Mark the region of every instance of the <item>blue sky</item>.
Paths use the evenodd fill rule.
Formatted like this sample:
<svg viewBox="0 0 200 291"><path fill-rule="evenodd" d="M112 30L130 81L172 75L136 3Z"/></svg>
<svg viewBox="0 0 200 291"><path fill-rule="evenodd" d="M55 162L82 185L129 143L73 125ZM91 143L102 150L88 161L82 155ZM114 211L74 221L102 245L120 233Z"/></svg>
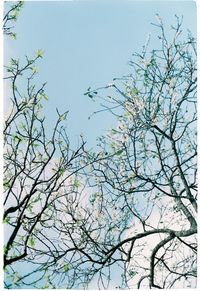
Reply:
<svg viewBox="0 0 200 291"><path fill-rule="evenodd" d="M175 20L174 15L184 16L183 28L191 30L196 35L196 12L195 1L125 1L107 1L99 0L97 1L77 1L61 2L57 1L51 2L44 1L26 2L15 25L15 30L17 34L17 41L5 38L5 64L10 57L22 58L26 55L31 57L37 49L42 49L46 52L44 58L38 63L39 71L38 80L42 83L47 81L46 90L49 100L46 104L45 109L48 125L48 130L52 127L56 116L56 107L61 111L70 110L67 126L69 134L74 144L77 144L79 133L84 133L89 146L94 146L96 142L96 137L102 134L114 124L112 117L107 113L95 115L92 119L88 120L93 111L100 109L99 105L84 95L89 85L93 88L104 86L111 82L113 78L122 76L131 72L128 62L131 58L131 54L136 51L141 51L142 46L145 42L147 36L151 31L152 37L151 46L156 48L158 43L157 38L157 29L150 24L155 21L155 14L159 13L168 29Z"/></svg>
<svg viewBox="0 0 200 291"><path fill-rule="evenodd" d="M84 133L89 145L94 146L96 137L101 134L115 123L108 113L100 114L88 121L88 117L94 111L99 109L99 105L83 95L89 86L93 88L106 85L111 82L114 77L121 77L132 70L128 65L132 53L141 49L149 32L152 32L152 47L157 45L156 37L157 31L150 23L155 21L155 14L159 13L168 27L175 21L174 14L184 15L184 27L195 33L195 2L191 1L107 1L98 1L56 1L46 2L34 1L26 2L15 25L15 30L17 34L17 41L5 39L5 51L6 57L24 57L24 55L32 56L37 49L44 49L45 53L44 59L38 63L39 71L38 80L42 83L47 81L46 91L49 97L45 107L48 123L53 124L54 117L56 116L55 107L59 107L60 111L69 110L68 129L73 142L77 142L80 133Z"/></svg>

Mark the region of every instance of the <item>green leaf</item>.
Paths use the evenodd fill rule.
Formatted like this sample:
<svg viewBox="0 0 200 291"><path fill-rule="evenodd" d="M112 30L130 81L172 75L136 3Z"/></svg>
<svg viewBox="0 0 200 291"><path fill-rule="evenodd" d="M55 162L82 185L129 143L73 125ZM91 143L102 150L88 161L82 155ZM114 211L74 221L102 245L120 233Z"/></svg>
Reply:
<svg viewBox="0 0 200 291"><path fill-rule="evenodd" d="M122 154L123 153L123 149L116 152L117 157L118 156Z"/></svg>
<svg viewBox="0 0 200 291"><path fill-rule="evenodd" d="M64 174L65 170L65 168L60 168L59 170L62 176Z"/></svg>
<svg viewBox="0 0 200 291"><path fill-rule="evenodd" d="M15 134L13 135L12 136L14 140L14 141L19 142L17 141L22 141L22 138Z"/></svg>
<svg viewBox="0 0 200 291"><path fill-rule="evenodd" d="M38 73L38 68L34 66L32 67L31 68L31 69L34 74Z"/></svg>
<svg viewBox="0 0 200 291"><path fill-rule="evenodd" d="M76 179L75 178L74 185L74 186L78 188L80 186L80 182Z"/></svg>
<svg viewBox="0 0 200 291"><path fill-rule="evenodd" d="M117 130L113 129L110 131L114 134L117 133Z"/></svg>
<svg viewBox="0 0 200 291"><path fill-rule="evenodd" d="M7 224L10 222L10 217L7 216L3 221L6 225Z"/></svg>
<svg viewBox="0 0 200 291"><path fill-rule="evenodd" d="M48 100L48 96L45 94L43 94L42 97L46 100Z"/></svg>
<svg viewBox="0 0 200 291"><path fill-rule="evenodd" d="M3 186L5 189L6 190L10 188L10 183L8 181L4 181L6 182L3 182Z"/></svg>
<svg viewBox="0 0 200 291"><path fill-rule="evenodd" d="M130 270L129 273L130 276L133 277L138 274L137 273L137 272L133 270Z"/></svg>
<svg viewBox="0 0 200 291"><path fill-rule="evenodd" d="M8 252L7 251L7 246L4 245L3 250L4 253Z"/></svg>
<svg viewBox="0 0 200 291"><path fill-rule="evenodd" d="M137 88L133 88L130 93L132 94L130 95L138 95L139 91Z"/></svg>
<svg viewBox="0 0 200 291"><path fill-rule="evenodd" d="M19 60L11 58L11 65L18 65L19 64Z"/></svg>
<svg viewBox="0 0 200 291"><path fill-rule="evenodd" d="M68 113L68 111L64 113L65 114L60 115L59 119L62 121L66 120Z"/></svg>
<svg viewBox="0 0 200 291"><path fill-rule="evenodd" d="M49 289L49 284L47 283L42 287L40 288L42 289Z"/></svg>
<svg viewBox="0 0 200 291"><path fill-rule="evenodd" d="M63 267L64 271L67 272L70 270L70 265L69 264L65 264Z"/></svg>
<svg viewBox="0 0 200 291"><path fill-rule="evenodd" d="M39 49L35 52L36 56L37 57L43 58L44 55L44 51L41 49Z"/></svg>
<svg viewBox="0 0 200 291"><path fill-rule="evenodd" d="M36 246L35 245L35 239L32 237L30 237L29 241L29 245L32 247Z"/></svg>
<svg viewBox="0 0 200 291"><path fill-rule="evenodd" d="M20 130L21 129L25 129L26 127L24 123L20 122L19 125Z"/></svg>
<svg viewBox="0 0 200 291"><path fill-rule="evenodd" d="M16 40L17 36L16 37L16 33L12 33L10 34L13 39Z"/></svg>

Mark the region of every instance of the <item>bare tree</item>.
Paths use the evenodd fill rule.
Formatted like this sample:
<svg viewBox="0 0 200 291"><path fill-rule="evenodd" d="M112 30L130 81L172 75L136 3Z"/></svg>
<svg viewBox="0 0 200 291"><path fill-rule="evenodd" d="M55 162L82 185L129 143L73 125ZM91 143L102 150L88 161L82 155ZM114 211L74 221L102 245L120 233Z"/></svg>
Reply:
<svg viewBox="0 0 200 291"><path fill-rule="evenodd" d="M140 54L134 54L130 63L133 73L120 81L115 79L113 83L105 87L109 91L107 96L101 92L102 88L93 91L89 90L86 94L91 98L99 98L104 100L104 108L116 117L118 123L117 127L110 130L107 135L99 139L99 144L103 158L101 162L93 164L92 174L98 182L96 186L98 190L93 203L99 204L99 214L105 222L103 227L105 252L100 255L96 254L103 267L118 263L121 269L122 279L121 287L173 288L184 287L194 287L196 283L196 256L197 246L196 239L197 225L196 221L197 201L197 184L196 176L197 172L196 157L197 153L196 134L196 81L196 53L195 40L190 33L185 37L181 29L182 19L176 18L176 25L171 27L173 34L168 38L161 19L157 14L158 23L154 24L160 31L159 38L160 43L158 49L149 50L149 39ZM109 280L109 271L104 279Z"/></svg>
<svg viewBox="0 0 200 291"><path fill-rule="evenodd" d="M39 59L43 57L43 50L38 50L33 58L28 58L26 55L24 62L17 59L12 58L9 65L5 66L5 95L6 111L4 131L4 217L5 228L4 251L5 285L8 288L21 286L23 277L26 272L26 262L30 262L27 269L32 269L29 273L34 274L36 271L34 267L38 262L40 267L45 265L43 263L45 259L51 264L50 259L56 260L59 254L54 246L52 235L56 233L51 232L52 223L55 223L55 217L59 217L61 211L55 203L56 200L59 205L59 200L63 195L68 200L68 195L73 191L73 187L76 187L76 180L72 181L81 167L77 162L84 149L85 142L80 137L79 144L75 150L71 149L66 128L67 111L61 115L57 109L57 120L48 127L43 110L44 102L49 98L45 93L45 83L41 85L34 84L35 76L38 71L36 64ZM21 7L21 2L16 2L6 14L4 20L4 30L7 35L13 35L12 27L8 26L9 22ZM35 278L27 284L34 285ZM22 265L22 275L18 272ZM43 277L42 272L39 277ZM67 185L69 189L67 193Z"/></svg>
<svg viewBox="0 0 200 291"><path fill-rule="evenodd" d="M116 288L159 288L194 287L196 283L196 253L197 249L196 234L197 230L196 217L197 206L196 163L196 50L195 40L189 32L186 38L182 36L181 27L182 22L178 17L176 24L172 29L171 37L167 38L161 18L157 15L158 23L154 24L160 31L158 49L150 50L148 41L140 54L135 54L130 64L134 73L120 79L115 79L111 84L93 91L89 88L86 94L91 98L104 100L103 111L109 111L117 120L117 127L109 130L107 135L98 138L98 150L87 149L81 137L79 148L71 150L66 130L62 125L68 113L60 114L51 132L47 127L42 110L43 103L47 97L44 90L45 84L38 88L32 81L37 71L35 63L44 54L40 49L32 60L26 57L25 64L21 65L19 60L13 59L7 68L8 74L4 77L12 84L12 107L5 121L5 160L4 164L5 210L4 216L5 228L5 265L6 277L5 284L7 288L19 287L46 288L86 288L94 286L104 290L114 284Z"/></svg>

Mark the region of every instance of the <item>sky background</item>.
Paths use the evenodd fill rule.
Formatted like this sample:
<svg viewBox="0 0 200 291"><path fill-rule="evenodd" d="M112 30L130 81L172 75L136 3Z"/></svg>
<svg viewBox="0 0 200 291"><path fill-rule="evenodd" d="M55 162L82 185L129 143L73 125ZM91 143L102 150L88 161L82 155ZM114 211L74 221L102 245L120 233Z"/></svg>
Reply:
<svg viewBox="0 0 200 291"><path fill-rule="evenodd" d="M35 82L42 84L47 81L46 90L49 99L45 104L45 110L47 121L47 130L50 132L56 117L56 107L61 111L69 110L69 116L67 124L68 131L74 147L77 143L79 135L83 133L89 147L94 147L96 143L96 137L102 134L116 124L109 113L98 114L89 120L88 118L92 113L100 108L99 104L84 95L88 87L97 88L111 83L113 78L129 74L132 68L127 65L134 51L140 52L148 34L151 33L152 37L151 47L158 48L158 29L150 24L156 22L155 17L156 12L160 15L167 29L176 21L174 15L184 16L183 29L189 28L195 36L196 32L196 7L194 1L128 1L124 0L118 1L101 0L93 1L85 1L53 1L49 2L31 1L25 2L15 26L17 37L16 42L6 37L4 41L5 65L10 57L23 59L25 55L32 57L37 49L43 49L45 53L44 58L38 62L39 74ZM114 288L117 284L116 279L109 288Z"/></svg>
<svg viewBox="0 0 200 291"><path fill-rule="evenodd" d="M26 1L24 6L15 25L17 36L17 41L5 38L5 63L11 56L23 59L25 55L32 57L37 49L43 49L45 53L44 58L38 62L39 73L38 80L40 84L47 81L46 92L49 97L49 101L45 103L45 111L47 118L49 131L56 117L56 107L61 111L70 110L67 126L69 134L73 143L77 142L80 133L84 133L90 147L95 145L97 136L102 134L115 123L109 113L99 114L88 120L93 111L100 109L99 103L93 101L84 94L89 86L93 88L104 86L112 82L113 77L120 77L131 72L128 62L131 58L132 53L140 50L150 32L152 36L151 47L158 47L158 29L150 24L156 21L155 16L158 12L167 28L175 22L175 14L184 16L183 28L189 28L195 35L196 31L195 14L195 2L191 1L112 1L107 0L87 1Z"/></svg>

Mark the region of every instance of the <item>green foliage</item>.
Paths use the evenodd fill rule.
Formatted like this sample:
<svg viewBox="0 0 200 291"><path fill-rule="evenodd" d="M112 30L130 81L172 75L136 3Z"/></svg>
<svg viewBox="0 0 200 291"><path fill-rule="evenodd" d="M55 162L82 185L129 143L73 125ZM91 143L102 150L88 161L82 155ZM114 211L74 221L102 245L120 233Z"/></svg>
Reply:
<svg viewBox="0 0 200 291"><path fill-rule="evenodd" d="M66 264L68 263L64 264L63 268L65 273L66 272L67 272L71 269L70 264Z"/></svg>
<svg viewBox="0 0 200 291"><path fill-rule="evenodd" d="M8 239L4 248L4 263L9 277L8 288L27 286L46 289L51 287L62 288L87 288L92 280L98 281L99 286L108 290L112 272L121 272L121 281L120 288L139 288L144 278L146 286L159 289L175 287L181 273L183 284L188 283L188 277L195 277L196 253L196 160L196 130L194 125L196 121L196 72L194 52L194 41L191 37L186 41L178 40L180 25L178 21L172 45L168 44L161 21L158 18L161 35L161 47L149 52L145 45L142 53L134 54L134 60L130 62L134 73L124 78L115 79L113 84L93 90L89 87L85 95L92 99L104 101L103 110L108 111L116 117L118 124L99 139L96 152L86 147L82 136L79 147L72 149L65 127L68 111L62 114L57 110L57 119L51 132L46 123L42 110L44 100L48 100L45 90L45 83L38 87L34 82L34 77L38 70L35 62L45 54L42 49L37 50L34 58L26 58L24 64L16 58L11 59L7 72L7 79L12 87L12 107L5 122L4 136L5 140L4 186L5 198L5 223L8 230ZM34 271L25 274L23 279L16 275L17 261L24 265L33 263ZM16 21L21 3L17 7L12 6L11 20ZM109 94L99 96L98 92L109 89ZM13 32L5 29L12 37Z"/></svg>
<svg viewBox="0 0 200 291"><path fill-rule="evenodd" d="M10 217L9 216L5 216L7 217L2 221L6 224L8 224L10 221Z"/></svg>
<svg viewBox="0 0 200 291"><path fill-rule="evenodd" d="M31 247L34 247L36 242L34 238L32 237L34 236L31 236L28 241L28 245Z"/></svg>
<svg viewBox="0 0 200 291"><path fill-rule="evenodd" d="M38 49L35 53L36 57L39 58L43 58L44 56L44 50L40 49Z"/></svg>
<svg viewBox="0 0 200 291"><path fill-rule="evenodd" d="M16 21L18 18L20 11L24 4L24 1L16 1L15 3L10 6L8 11L6 12L4 17L3 20L3 30L4 34L9 36L14 39L16 39L17 36L15 32L12 31L13 26L12 23L12 22L16 22Z"/></svg>

